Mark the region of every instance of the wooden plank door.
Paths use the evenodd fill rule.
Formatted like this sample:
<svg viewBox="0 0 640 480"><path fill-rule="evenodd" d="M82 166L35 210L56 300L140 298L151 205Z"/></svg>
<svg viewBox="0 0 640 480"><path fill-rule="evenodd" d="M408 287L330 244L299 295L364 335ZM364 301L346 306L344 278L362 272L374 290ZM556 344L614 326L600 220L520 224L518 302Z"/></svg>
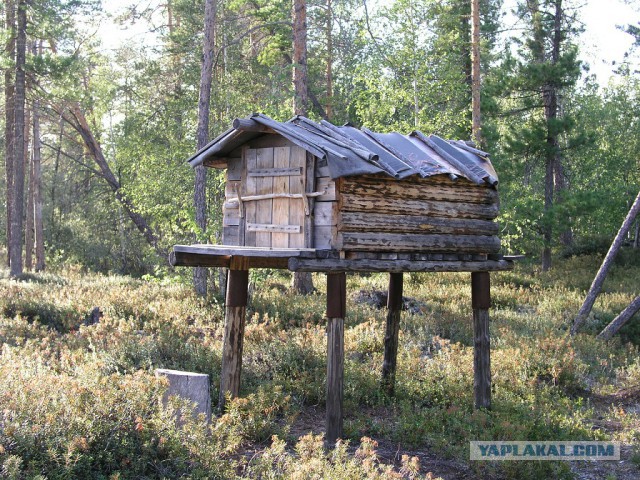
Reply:
<svg viewBox="0 0 640 480"><path fill-rule="evenodd" d="M244 227L244 246L291 248L301 248L305 246L305 205L306 151L298 146L283 146L245 149L243 153L246 167L242 180L243 186L242 190L243 208L245 216ZM282 195L298 195L298 197L289 198Z"/></svg>

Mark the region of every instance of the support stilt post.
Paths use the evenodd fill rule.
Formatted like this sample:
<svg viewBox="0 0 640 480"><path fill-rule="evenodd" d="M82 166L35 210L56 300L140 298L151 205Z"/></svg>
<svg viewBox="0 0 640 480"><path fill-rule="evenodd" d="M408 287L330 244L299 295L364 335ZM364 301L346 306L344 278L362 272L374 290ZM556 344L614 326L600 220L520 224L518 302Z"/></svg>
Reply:
<svg viewBox="0 0 640 480"><path fill-rule="evenodd" d="M343 382L344 360L344 321L346 309L346 273L329 273L327 277L327 380L326 403L326 441L329 447L335 445L336 440L343 436Z"/></svg>
<svg viewBox="0 0 640 480"><path fill-rule="evenodd" d="M224 411L226 393L230 391L231 397L237 397L239 393L242 362L242 353L248 290L248 257L231 257L227 286L225 317L225 325L220 386L219 407L220 411Z"/></svg>
<svg viewBox="0 0 640 480"><path fill-rule="evenodd" d="M399 325L402 307L403 281L403 273L390 273L387 303L387 309L386 328L384 340L384 356L382 370L382 388L390 395L394 395L398 345Z"/></svg>
<svg viewBox="0 0 640 480"><path fill-rule="evenodd" d="M472 297L473 319L474 345L474 404L476 409L481 408L485 408L489 409L491 406L491 380L490 355L489 310L491 302L490 297L490 276L489 272L472 272Z"/></svg>

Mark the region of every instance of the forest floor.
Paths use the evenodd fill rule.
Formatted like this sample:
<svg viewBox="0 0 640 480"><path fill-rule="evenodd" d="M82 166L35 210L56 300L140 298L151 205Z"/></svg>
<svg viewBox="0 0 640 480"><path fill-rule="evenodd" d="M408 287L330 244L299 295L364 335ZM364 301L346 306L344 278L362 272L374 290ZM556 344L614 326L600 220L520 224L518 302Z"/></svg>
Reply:
<svg viewBox="0 0 640 480"><path fill-rule="evenodd" d="M640 253L627 250L621 254L582 333L571 339L567 327L580 305L602 258L587 256L558 260L551 272L541 273L534 265L522 264L511 272L492 274L492 410L474 412L470 282L469 274L405 274L406 309L401 321L396 392L392 398L379 389L385 317L380 298L388 280L384 274L347 276L349 297L345 331L344 442L328 453L323 447L325 369L324 276L314 276L318 294L302 297L288 292L289 275L276 271L254 272L245 336L241 394L208 427L188 417L181 429L170 419L176 408L189 408L178 399L163 407L158 400L167 386L153 374L156 368L170 368L211 374L211 395L216 409L223 326L223 306L218 299L198 300L180 277L134 279L126 276L93 274L72 265L10 281L6 269L0 271L0 478L35 478L381 478L493 479L518 478L639 479L640 475L640 323L635 318L610 342L597 341L594 336L640 292ZM622 443L621 461L567 462L533 461L495 462L469 461L469 440L604 440ZM96 306L103 313L96 324L90 315Z"/></svg>

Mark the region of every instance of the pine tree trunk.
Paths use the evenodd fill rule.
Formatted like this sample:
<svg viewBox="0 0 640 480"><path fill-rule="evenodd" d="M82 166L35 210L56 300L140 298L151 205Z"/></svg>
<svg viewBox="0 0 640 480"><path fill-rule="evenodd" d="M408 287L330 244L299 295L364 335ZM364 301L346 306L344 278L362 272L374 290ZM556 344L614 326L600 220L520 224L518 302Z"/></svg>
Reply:
<svg viewBox="0 0 640 480"><path fill-rule="evenodd" d="M472 0L471 5L471 25L472 29L471 40L472 77L471 86L472 112L472 138L479 147L482 143L481 136L481 125L480 92L480 25L479 0Z"/></svg>
<svg viewBox="0 0 640 480"><path fill-rule="evenodd" d="M294 114L306 116L308 109L307 57L307 35L306 12L306 0L294 0L293 9L293 60L294 106Z"/></svg>
<svg viewBox="0 0 640 480"><path fill-rule="evenodd" d="M306 116L308 109L307 56L307 36L306 13L306 0L294 0L293 11L293 73L294 95L294 114ZM298 293L304 295L312 293L315 290L313 284L312 276L310 272L294 272L293 277L293 290Z"/></svg>
<svg viewBox="0 0 640 480"><path fill-rule="evenodd" d="M597 337L599 339L605 340L609 339L619 331L640 309L640 294L632 301L630 305L626 308L611 322L607 326Z"/></svg>
<svg viewBox="0 0 640 480"><path fill-rule="evenodd" d="M24 170L25 162L24 146L25 112L25 75L26 53L26 10L27 6L25 0L18 0L17 7L16 56L15 77L15 113L14 122L15 132L14 142L15 140L13 171L13 193L11 207L11 236L9 240L10 250L10 275L15 278L23 273L22 250L23 240L24 184L25 174Z"/></svg>
<svg viewBox="0 0 640 480"><path fill-rule="evenodd" d="M640 211L640 193L639 193L635 200L613 242L596 276L593 281L585 300L572 324L571 330L571 334L574 335L586 320L592 308L605 280L607 274L634 220Z"/></svg>
<svg viewBox="0 0 640 480"><path fill-rule="evenodd" d="M6 68L4 76L5 114L5 170L6 192L6 234L7 250L6 265L10 265L11 214L13 201L14 153L15 95L14 72L11 68ZM5 45L5 55L8 60L13 60L15 57L15 5L13 0L6 0L5 7L6 20L5 29L7 33L7 41Z"/></svg>
<svg viewBox="0 0 640 480"><path fill-rule="evenodd" d="M327 13L326 36L327 59L326 62L326 100L325 107L326 119L330 121L333 115L333 48L332 21L333 19L332 0L327 0Z"/></svg>
<svg viewBox="0 0 640 480"><path fill-rule="evenodd" d="M25 110L25 142L24 146L25 154L25 175L27 175L26 182L26 191L27 203L25 215L25 253L24 264L25 270L30 271L33 269L34 233L34 218L33 214L34 210L33 191L33 165L29 147L30 143L30 131L31 129L30 110L27 106Z"/></svg>
<svg viewBox="0 0 640 480"><path fill-rule="evenodd" d="M25 270L30 271L33 269L34 234L34 185L33 162L28 160L27 200L27 205L25 215L25 257L24 262Z"/></svg>
<svg viewBox="0 0 640 480"><path fill-rule="evenodd" d="M208 139L210 106L214 53L216 9L216 0L205 0L203 58L201 70L198 110L197 141L197 151L206 146ZM207 227L206 174L206 168L202 165L195 167L195 175L194 198L196 223L201 235L205 232ZM201 296L207 296L207 268L197 267L194 271L194 286L197 294Z"/></svg>
<svg viewBox="0 0 640 480"><path fill-rule="evenodd" d="M547 145L545 163L545 187L543 236L544 240L542 259L542 270L547 272L551 267L551 249L553 237L553 222L551 216L556 195L555 188L555 173L558 169L561 161L558 133L555 124L558 114L558 88L554 83L550 82L544 85L542 93L547 133L546 141ZM554 34L552 42L551 65L557 65L559 58L560 48L562 40L561 23L563 13L561 0L555 0ZM535 37L537 44L535 49L540 63L545 63L545 52L544 33L538 11L535 28L536 32ZM532 2L536 9L538 8L537 2Z"/></svg>
<svg viewBox="0 0 640 480"><path fill-rule="evenodd" d="M35 269L37 273L45 270L44 228L42 210L42 184L41 161L40 113L40 102L37 98L34 103L32 117L33 115L33 170L32 174L33 182L34 223L35 243Z"/></svg>

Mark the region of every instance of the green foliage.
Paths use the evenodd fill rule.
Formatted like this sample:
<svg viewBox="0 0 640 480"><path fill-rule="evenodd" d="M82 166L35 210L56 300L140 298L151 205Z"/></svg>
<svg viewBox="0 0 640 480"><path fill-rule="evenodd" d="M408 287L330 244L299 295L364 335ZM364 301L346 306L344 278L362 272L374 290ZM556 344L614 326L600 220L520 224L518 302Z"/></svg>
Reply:
<svg viewBox="0 0 640 480"><path fill-rule="evenodd" d="M566 327L580 305L601 259L583 255L563 260L555 270L542 274L526 264L512 271L492 275L492 339L493 405L492 411L473 411L473 367L468 274L411 274L405 283L405 294L419 301L419 313L402 315L395 397L388 397L379 386L386 312L350 300L345 331L345 441L330 453L323 450L320 424L310 412L321 410L325 399L326 339L322 322L324 295L283 295L278 275L256 279L245 335L241 397L227 402L227 410L207 428L187 415L185 426L178 430L171 416L178 409L186 413L190 406L177 400L163 408L159 400L165 387L153 374L154 368L172 368L210 374L212 399L218 399L223 310L219 304L200 301L179 284L140 281L127 277L89 274L73 268L29 276L19 282L0 278L0 466L5 477L30 478L47 471L47 478L179 478L184 475L193 478L308 478L313 475L334 478L419 478L431 469L430 456L445 457L467 464L469 440L545 440L610 439L633 443L637 412L610 406L620 393L636 389L640 374L637 346L616 340L600 342L592 335L634 298L638 266L627 251L621 264L613 268L586 327L589 332L570 339ZM468 467L477 477L530 478L571 478L567 464L560 462L472 462ZM348 277L349 291L386 287L386 276ZM387 462L398 450L423 453L420 463L408 456L394 466ZM96 304L105 314L97 325L81 325ZM592 428L599 418L622 426L611 434ZM637 331L630 330L625 338L640 343ZM323 291L322 276L315 283Z"/></svg>

